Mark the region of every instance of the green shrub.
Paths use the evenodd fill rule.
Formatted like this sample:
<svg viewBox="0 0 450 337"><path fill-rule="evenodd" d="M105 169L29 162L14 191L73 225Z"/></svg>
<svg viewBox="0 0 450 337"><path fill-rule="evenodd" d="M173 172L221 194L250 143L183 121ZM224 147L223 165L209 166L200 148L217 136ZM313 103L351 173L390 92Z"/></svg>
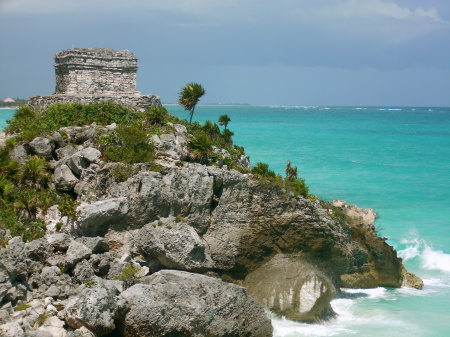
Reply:
<svg viewBox="0 0 450 337"><path fill-rule="evenodd" d="M61 230L63 223L61 222L57 222L55 226L57 232L59 232Z"/></svg>
<svg viewBox="0 0 450 337"><path fill-rule="evenodd" d="M307 198L309 193L309 189L307 185L305 184L305 180L301 178L297 178L294 180L285 179L285 183L286 189L292 191L296 197L297 196L300 195L306 198L306 196Z"/></svg>
<svg viewBox="0 0 450 337"><path fill-rule="evenodd" d="M67 216L71 219L73 220L77 220L78 219L77 208L78 204L79 206L79 202L78 202L68 194L64 193L59 196L59 198L58 209L61 213L63 216Z"/></svg>
<svg viewBox="0 0 450 337"><path fill-rule="evenodd" d="M201 163L205 163L207 161L208 157L212 150L212 142L209 135L207 133L203 132L198 132L196 135L189 140L189 145L192 150L192 152L194 155L196 160Z"/></svg>
<svg viewBox="0 0 450 337"><path fill-rule="evenodd" d="M49 314L45 312L40 314L39 315L36 321L36 325L40 327L41 326L42 326L47 319L48 318L51 316L47 315Z"/></svg>
<svg viewBox="0 0 450 337"><path fill-rule="evenodd" d="M127 282L133 279L137 273L142 269L140 268L136 268L130 263L122 270L121 275L115 278L114 279L125 282Z"/></svg>
<svg viewBox="0 0 450 337"><path fill-rule="evenodd" d="M169 114L166 108L162 107L153 107L151 108L146 110L144 116L147 124L152 125L162 125L167 118Z"/></svg>
<svg viewBox="0 0 450 337"><path fill-rule="evenodd" d="M97 284L97 281L93 280L88 279L90 280L85 280L84 283L86 286L86 287L90 288L96 284Z"/></svg>
<svg viewBox="0 0 450 337"><path fill-rule="evenodd" d="M251 173L252 173L261 177L272 178L276 178L277 176L275 172L269 169L269 165L264 163L259 162L251 169Z"/></svg>
<svg viewBox="0 0 450 337"><path fill-rule="evenodd" d="M137 125L134 124L130 126L120 125L117 129L117 141L115 145L108 146L104 152L106 160L114 162L135 163L140 163L151 162L155 159L153 153L154 149L153 145L150 141L149 135Z"/></svg>
<svg viewBox="0 0 450 337"><path fill-rule="evenodd" d="M20 303L22 304L17 305L16 308L13 309L16 311L23 311L31 307L31 305L24 303Z"/></svg>
<svg viewBox="0 0 450 337"><path fill-rule="evenodd" d="M123 182L135 174L138 170L137 168L130 164L126 164L118 163L112 170L111 172L116 178L118 182Z"/></svg>

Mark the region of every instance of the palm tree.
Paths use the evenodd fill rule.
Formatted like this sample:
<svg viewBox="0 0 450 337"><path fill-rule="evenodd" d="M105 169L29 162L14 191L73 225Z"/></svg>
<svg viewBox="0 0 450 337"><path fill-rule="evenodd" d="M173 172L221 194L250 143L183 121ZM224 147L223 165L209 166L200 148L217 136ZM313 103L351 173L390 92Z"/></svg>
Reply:
<svg viewBox="0 0 450 337"><path fill-rule="evenodd" d="M200 99L205 93L204 88L200 84L191 82L186 85L186 86L182 88L179 94L179 99L178 101L180 105L184 106L185 110L190 111L189 115L190 117L189 124L191 124L192 119L196 105Z"/></svg>
<svg viewBox="0 0 450 337"><path fill-rule="evenodd" d="M226 131L228 123L231 121L231 120L228 115L224 114L226 115L221 115L218 120L219 124L222 126L224 126L224 128Z"/></svg>

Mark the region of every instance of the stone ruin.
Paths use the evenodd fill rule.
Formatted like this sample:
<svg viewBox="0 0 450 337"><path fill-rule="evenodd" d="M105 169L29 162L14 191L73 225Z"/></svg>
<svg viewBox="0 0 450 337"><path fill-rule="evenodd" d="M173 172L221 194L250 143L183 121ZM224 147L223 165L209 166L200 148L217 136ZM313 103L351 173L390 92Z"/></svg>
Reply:
<svg viewBox="0 0 450 337"><path fill-rule="evenodd" d="M137 59L134 54L127 50L120 51L106 48L73 48L55 54L56 89L53 95L29 97L29 105L40 112L54 103L80 103L85 104L109 101L141 110L155 106L161 107L160 97L153 95L141 95L136 89L136 73L138 68Z"/></svg>

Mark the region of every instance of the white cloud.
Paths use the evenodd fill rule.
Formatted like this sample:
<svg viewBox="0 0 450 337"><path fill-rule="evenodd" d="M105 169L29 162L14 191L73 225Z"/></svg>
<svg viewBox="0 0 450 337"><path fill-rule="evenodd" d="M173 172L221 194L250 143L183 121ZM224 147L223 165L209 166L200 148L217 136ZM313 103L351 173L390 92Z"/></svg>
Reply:
<svg viewBox="0 0 450 337"><path fill-rule="evenodd" d="M362 18L366 18L379 16L392 18L395 19L410 19L426 17L426 18L430 18L436 21L442 21L439 17L436 8L431 8L427 10L420 8L413 10L406 7L401 7L396 3L391 1L373 0L349 0L346 2L335 6L335 12L337 16L341 16L347 18L357 17Z"/></svg>

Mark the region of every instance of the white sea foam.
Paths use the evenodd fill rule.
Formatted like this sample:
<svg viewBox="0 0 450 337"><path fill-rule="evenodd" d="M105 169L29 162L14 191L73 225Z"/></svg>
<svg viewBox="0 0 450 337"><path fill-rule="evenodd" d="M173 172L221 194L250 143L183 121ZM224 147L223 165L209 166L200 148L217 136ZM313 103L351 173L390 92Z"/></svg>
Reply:
<svg viewBox="0 0 450 337"><path fill-rule="evenodd" d="M439 250L433 250L428 246L426 246L421 255L421 265L424 269L433 270L440 270L446 272L450 272L450 255L443 252Z"/></svg>
<svg viewBox="0 0 450 337"><path fill-rule="evenodd" d="M406 261L419 257L420 259L420 264L421 268L428 270L437 270L445 272L450 272L450 255L440 250L434 250L425 240L420 237L416 231L411 231L409 237L401 240L401 243L407 246L405 249L398 251L398 256L402 258L405 262Z"/></svg>

